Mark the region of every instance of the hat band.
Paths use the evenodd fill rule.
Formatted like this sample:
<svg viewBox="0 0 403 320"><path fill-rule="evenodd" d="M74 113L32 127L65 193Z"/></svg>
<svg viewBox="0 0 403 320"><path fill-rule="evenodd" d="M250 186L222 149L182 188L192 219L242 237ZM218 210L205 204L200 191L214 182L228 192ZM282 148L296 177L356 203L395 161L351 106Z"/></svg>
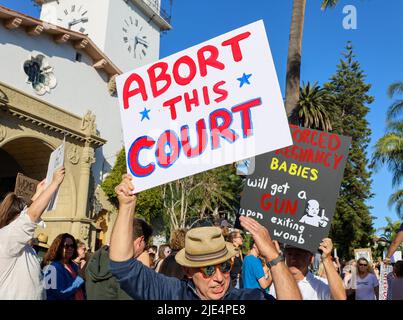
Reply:
<svg viewBox="0 0 403 320"><path fill-rule="evenodd" d="M225 247L221 250L213 253L206 254L202 254L196 255L190 254L185 251L185 256L188 260L193 261L205 261L222 257L226 255L227 255L228 251L226 246L223 246Z"/></svg>

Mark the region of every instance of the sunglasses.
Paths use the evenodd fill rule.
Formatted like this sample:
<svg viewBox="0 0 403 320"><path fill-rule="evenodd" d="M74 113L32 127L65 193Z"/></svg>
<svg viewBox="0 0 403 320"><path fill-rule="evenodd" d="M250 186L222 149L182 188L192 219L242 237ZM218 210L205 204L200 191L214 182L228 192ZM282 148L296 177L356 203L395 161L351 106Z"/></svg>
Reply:
<svg viewBox="0 0 403 320"><path fill-rule="evenodd" d="M70 248L74 248L74 244L65 244L62 246L66 249Z"/></svg>
<svg viewBox="0 0 403 320"><path fill-rule="evenodd" d="M216 272L217 268L219 268L222 273L228 273L231 271L233 264L232 260L228 260L220 264L210 266L202 267L201 266L200 270L206 278L207 277L212 277Z"/></svg>
<svg viewBox="0 0 403 320"><path fill-rule="evenodd" d="M368 266L368 264L361 264L360 262L359 266Z"/></svg>

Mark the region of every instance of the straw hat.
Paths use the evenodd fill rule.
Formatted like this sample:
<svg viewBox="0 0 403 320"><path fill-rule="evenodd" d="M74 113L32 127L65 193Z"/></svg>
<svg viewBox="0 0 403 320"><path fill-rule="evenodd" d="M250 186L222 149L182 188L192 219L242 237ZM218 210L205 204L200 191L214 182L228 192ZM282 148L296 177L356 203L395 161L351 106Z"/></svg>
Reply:
<svg viewBox="0 0 403 320"><path fill-rule="evenodd" d="M202 267L219 264L226 261L237 254L234 245L225 241L220 228L216 227L198 227L187 232L185 240L185 248L181 250L176 254L175 258L178 264L187 267Z"/></svg>
<svg viewBox="0 0 403 320"><path fill-rule="evenodd" d="M47 244L48 240L48 236L46 234L42 233L40 233L37 238L38 243L35 245L42 247L49 249L47 248L51 247Z"/></svg>

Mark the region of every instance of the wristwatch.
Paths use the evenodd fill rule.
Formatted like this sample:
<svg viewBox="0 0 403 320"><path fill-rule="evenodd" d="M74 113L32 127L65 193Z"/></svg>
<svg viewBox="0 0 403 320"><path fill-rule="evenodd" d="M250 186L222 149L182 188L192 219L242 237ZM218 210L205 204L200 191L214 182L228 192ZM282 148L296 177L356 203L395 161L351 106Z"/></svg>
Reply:
<svg viewBox="0 0 403 320"><path fill-rule="evenodd" d="M285 259L281 252L278 257L270 261L267 261L266 265L267 265L270 270L273 266L274 266L280 262L285 261Z"/></svg>

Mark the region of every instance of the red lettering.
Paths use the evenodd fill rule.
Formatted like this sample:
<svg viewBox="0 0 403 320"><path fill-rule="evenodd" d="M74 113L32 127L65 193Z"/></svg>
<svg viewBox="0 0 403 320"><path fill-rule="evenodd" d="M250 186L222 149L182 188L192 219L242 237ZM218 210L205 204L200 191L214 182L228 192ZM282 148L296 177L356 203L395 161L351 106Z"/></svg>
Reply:
<svg viewBox="0 0 403 320"><path fill-rule="evenodd" d="M134 176L140 177L144 177L150 175L155 169L155 164L150 162L147 166L142 166L139 162L139 154L142 149L149 149L153 147L155 143L153 139L147 136L142 136L133 142L133 143L129 150L128 155L128 162L129 168L131 172Z"/></svg>
<svg viewBox="0 0 403 320"><path fill-rule="evenodd" d="M147 70L149 76L151 89L152 89L152 93L154 98L159 96L166 92L170 86L172 81L170 76L171 75L167 74L168 64L164 62L158 62L154 64ZM159 82L165 82L160 90L157 87L157 83ZM156 69L160 69L160 72L157 77L156 73Z"/></svg>
<svg viewBox="0 0 403 320"><path fill-rule="evenodd" d="M243 103L239 105L235 106L231 109L233 113L238 112L240 112L241 116L242 125L243 133L244 138L248 137L253 134L253 129L251 117L251 113L250 109L257 106L261 105L261 98L257 98Z"/></svg>
<svg viewBox="0 0 403 320"><path fill-rule="evenodd" d="M207 86L203 86L202 90L203 92L203 97L205 105L209 105L210 104L210 100L208 92L208 88Z"/></svg>
<svg viewBox="0 0 403 320"><path fill-rule="evenodd" d="M199 102L198 93L196 89L193 89L192 91L193 97L190 97L189 93L186 92L184 95L184 100L187 112L190 112L192 108L192 107L190 106L195 105L195 107L199 106Z"/></svg>
<svg viewBox="0 0 403 320"><path fill-rule="evenodd" d="M192 58L188 56L184 56L180 58L174 63L173 70L173 75L175 80L177 84L184 86L190 83L194 78L196 74L196 65ZM186 77L184 77L179 74L179 68L181 64L186 64L189 68L189 75Z"/></svg>
<svg viewBox="0 0 403 320"><path fill-rule="evenodd" d="M231 46L232 53L234 61L237 62L241 61L243 57L242 54L239 43L240 41L245 39L249 37L252 34L249 32L245 32L243 33L238 35L223 42L222 41L222 46Z"/></svg>
<svg viewBox="0 0 403 320"><path fill-rule="evenodd" d="M158 140L157 145L156 155L158 164L163 168L167 168L171 166L177 159L179 155L180 149L180 144L179 140L174 131L168 130L162 134ZM168 154L165 149L166 145L169 145L170 151Z"/></svg>
<svg viewBox="0 0 403 320"><path fill-rule="evenodd" d="M188 126L182 126L181 129L181 139L182 145L185 155L189 158L193 157L198 156L204 151L207 145L207 140L206 125L204 119L199 119L196 124L198 141L196 146L192 148L190 145L189 129Z"/></svg>
<svg viewBox="0 0 403 320"><path fill-rule="evenodd" d="M129 107L129 99L139 93L141 94L143 101L145 101L148 99L144 82L142 78L137 74L133 72L126 80L124 84L123 91L123 101L124 109L128 109ZM138 87L132 90L130 89L133 82L137 82Z"/></svg>
<svg viewBox="0 0 403 320"><path fill-rule="evenodd" d="M232 122L232 114L228 110L224 109L218 109L210 114L210 125L212 141L212 150L216 149L220 147L220 136L225 138L228 141L232 143L238 138L237 134L232 130L228 129ZM223 119L223 123L220 125L218 125L217 120L219 118Z"/></svg>
<svg viewBox="0 0 403 320"><path fill-rule="evenodd" d="M198 60L200 72L201 76L204 77L207 75L207 66L210 66L220 70L223 70L225 67L225 65L217 60L219 53L218 49L214 46L210 45L208 45L199 49L197 53ZM207 59L204 54L204 53L209 51L210 55Z"/></svg>
<svg viewBox="0 0 403 320"><path fill-rule="evenodd" d="M163 107L169 107L170 109L171 119L174 120L177 118L176 108L175 104L181 101L182 99L182 97L180 96L178 96L173 98L169 100L168 100L163 103Z"/></svg>
<svg viewBox="0 0 403 320"><path fill-rule="evenodd" d="M329 138L329 142L328 146L329 150L334 151L338 149L341 145L341 141L339 136L335 134L331 134ZM333 142L337 143L333 146Z"/></svg>
<svg viewBox="0 0 403 320"><path fill-rule="evenodd" d="M224 100L228 97L228 92L224 89L223 89L220 87L226 83L225 81L221 81L217 83L213 86L213 89L214 93L221 95L213 101L218 102L216 103L220 102Z"/></svg>

